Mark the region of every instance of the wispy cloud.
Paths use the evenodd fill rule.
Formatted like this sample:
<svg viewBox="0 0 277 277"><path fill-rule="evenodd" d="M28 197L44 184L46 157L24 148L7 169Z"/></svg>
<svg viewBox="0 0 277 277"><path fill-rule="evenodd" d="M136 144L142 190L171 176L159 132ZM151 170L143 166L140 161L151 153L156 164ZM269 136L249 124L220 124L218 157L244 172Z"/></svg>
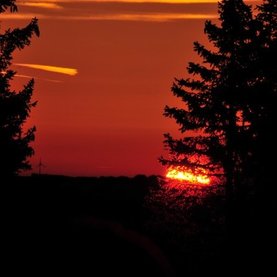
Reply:
<svg viewBox="0 0 277 277"><path fill-rule="evenodd" d="M51 82L57 83L61 83L63 81L52 79L44 78L31 76L29 75L19 74L15 74L14 77L22 78L31 79L41 80ZM8 72L4 71L1 71L1 74L5 74Z"/></svg>
<svg viewBox="0 0 277 277"><path fill-rule="evenodd" d="M177 4L183 4L190 3L188 4L195 3L216 3L220 0L78 0L78 2L89 2L91 3L96 2L100 2L104 3L107 2L111 2L116 3L114 2L125 3L167 3L172 4L170 3ZM37 0L33 0L32 2L59 3L67 3L74 2L74 0L42 0L44 1ZM247 2L257 2L261 0L259 0L244 0Z"/></svg>
<svg viewBox="0 0 277 277"><path fill-rule="evenodd" d="M215 3L219 1L217 0L78 0L78 2L92 2L90 3L97 2L109 2L130 3L175 3L179 4L190 3ZM47 3L66 3L73 2L73 0L42 0L44 1L36 0L32 0L32 2L38 3L42 2Z"/></svg>
<svg viewBox="0 0 277 277"><path fill-rule="evenodd" d="M10 19L19 20L30 19L36 17L40 19L43 19L48 17L47 15L31 13L4 13L6 14L1 14L1 19Z"/></svg>
<svg viewBox="0 0 277 277"><path fill-rule="evenodd" d="M216 4L219 0L131 0L40 0L26 0L28 1L18 0L18 4L22 6L21 12L17 14L11 14L7 13L2 15L2 18L11 19L29 19L35 16L40 19L45 20L60 20L99 21L121 21L154 22L162 22L182 20L213 19L218 18Z"/></svg>
<svg viewBox="0 0 277 277"><path fill-rule="evenodd" d="M46 65L34 64L16 63L15 64L15 65L29 68L41 70L51 72L63 74L73 76L77 75L78 73L77 69L64 67L52 66Z"/></svg>
<svg viewBox="0 0 277 277"><path fill-rule="evenodd" d="M180 20L197 19L211 19L218 18L218 14L185 13L142 13L136 14L132 13L128 14L123 13L123 14L119 13L111 14L99 14L78 16L66 15L54 15L36 14L38 15L32 14L27 13L25 14L6 14L1 18L10 19L15 19L19 20L24 19L29 19L35 17L40 19L59 20L67 20L90 21L130 21L163 22Z"/></svg>
<svg viewBox="0 0 277 277"><path fill-rule="evenodd" d="M32 7L37 8L54 9L60 9L64 8L60 5L54 2L35 2L31 1L33 2L19 2L18 5L21 6Z"/></svg>
<svg viewBox="0 0 277 277"><path fill-rule="evenodd" d="M70 16L72 17L64 17L59 19L76 20L99 20L120 21L133 21L162 22L178 20L195 19L210 19L219 17L215 14L185 14L187 13L181 14L175 14L177 13L167 14L162 13L160 14L109 14L97 15L78 17Z"/></svg>
<svg viewBox="0 0 277 277"><path fill-rule="evenodd" d="M55 83L59 83L63 82L59 80L44 78L31 76L28 75L16 74L15 77L22 78L32 79L33 78L36 80L41 80Z"/></svg>

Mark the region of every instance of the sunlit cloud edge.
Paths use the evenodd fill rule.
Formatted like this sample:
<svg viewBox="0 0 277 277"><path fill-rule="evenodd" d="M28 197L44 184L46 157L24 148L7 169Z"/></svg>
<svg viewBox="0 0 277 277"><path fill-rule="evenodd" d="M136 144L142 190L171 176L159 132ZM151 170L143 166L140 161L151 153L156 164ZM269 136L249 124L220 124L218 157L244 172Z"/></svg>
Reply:
<svg viewBox="0 0 277 277"><path fill-rule="evenodd" d="M78 74L78 70L74 68L70 68L64 67L55 66L36 64L31 64L19 63L15 63L16 66L20 66L28 68L41 70L50 72L63 74L67 75L74 76Z"/></svg>

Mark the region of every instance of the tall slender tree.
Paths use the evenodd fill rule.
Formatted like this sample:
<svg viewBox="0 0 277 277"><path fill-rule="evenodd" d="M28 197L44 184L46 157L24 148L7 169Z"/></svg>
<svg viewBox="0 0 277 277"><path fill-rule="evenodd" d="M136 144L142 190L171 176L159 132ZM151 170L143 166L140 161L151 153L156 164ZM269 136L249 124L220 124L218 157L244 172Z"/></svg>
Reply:
<svg viewBox="0 0 277 277"><path fill-rule="evenodd" d="M277 12L277 2L273 0L264 0L263 4L258 7L257 21L259 25L259 33L257 37L259 43L257 49L256 61L258 74L255 85L256 93L254 100L250 102L252 112L250 120L255 133L254 146L254 170L256 173L256 181L259 193L267 196L272 195L276 192L275 179L275 164L272 160L272 157L276 157L277 153L276 136L273 131L276 122L277 114L276 106L277 98Z"/></svg>
<svg viewBox="0 0 277 277"><path fill-rule="evenodd" d="M218 4L219 19L220 25L214 24L210 21L206 21L204 31L213 47L211 51L198 42L194 42L194 49L204 62L201 64L190 62L186 71L193 77L184 79L176 79L171 91L184 102L184 109L166 106L164 113L166 117L174 118L179 125L183 138L175 139L169 134L165 134L165 144L169 150L169 157L160 159L162 163L169 166L174 165L186 166L193 170L206 169L215 174L221 168L226 178L226 190L228 198L232 198L233 193L239 183L237 179L242 176L241 172L248 157L249 153L246 146L250 139L251 133L249 129L249 124L246 120L246 115L249 108L246 103L250 93L252 73L249 69L254 58L253 51L253 40L256 36L256 30L251 7L247 5L241 0L223 0Z"/></svg>
<svg viewBox="0 0 277 277"><path fill-rule="evenodd" d="M35 127L29 129L24 132L24 124L29 116L32 107L33 107L37 104L31 100L33 92L34 81L33 79L28 82L21 91L17 92L11 89L11 83L16 73L15 71L10 69L13 52L17 49L21 50L30 44L33 35L39 36L39 31L37 19L35 18L24 28L7 29L3 34L0 34L0 176L9 176L17 174L22 170L29 169L31 166L27 159L35 153L29 143L34 140ZM17 7L14 0L2 0L0 3L0 14L10 9L11 12L17 12Z"/></svg>

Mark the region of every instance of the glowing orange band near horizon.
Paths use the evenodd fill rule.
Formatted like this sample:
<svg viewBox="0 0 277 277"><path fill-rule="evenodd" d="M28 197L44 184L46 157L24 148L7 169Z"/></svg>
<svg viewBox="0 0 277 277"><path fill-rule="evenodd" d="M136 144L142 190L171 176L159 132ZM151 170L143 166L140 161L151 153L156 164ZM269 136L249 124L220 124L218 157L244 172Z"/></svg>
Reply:
<svg viewBox="0 0 277 277"><path fill-rule="evenodd" d="M180 167L170 167L167 172L166 177L170 179L173 179L181 181L186 181L190 183L197 184L206 185L210 184L211 181L209 177L205 172L197 174L197 173L190 172L190 171Z"/></svg>

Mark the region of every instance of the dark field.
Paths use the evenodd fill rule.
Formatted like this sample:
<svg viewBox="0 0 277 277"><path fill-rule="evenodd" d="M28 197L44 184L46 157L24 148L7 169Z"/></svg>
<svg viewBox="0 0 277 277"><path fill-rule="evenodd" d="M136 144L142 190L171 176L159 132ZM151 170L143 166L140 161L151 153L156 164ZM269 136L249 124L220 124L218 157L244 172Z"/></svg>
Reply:
<svg viewBox="0 0 277 277"><path fill-rule="evenodd" d="M254 218L250 212L253 207L242 210L239 219L231 227L227 223L223 189L219 186L202 189L187 187L180 188L166 184L161 177L154 176L148 177L140 175L133 178L121 177L77 178L58 176L43 176L19 177L1 184L4 189L4 215L7 220L4 228L7 232L4 237L4 249L10 274L47 275L63 275L72 274L76 276L108 276L112 274L120 276L197 276L201 274L207 274L215 276L227 276L235 274L250 274L254 272L264 273L273 268L269 252L272 237L265 223L257 220L257 213Z"/></svg>

